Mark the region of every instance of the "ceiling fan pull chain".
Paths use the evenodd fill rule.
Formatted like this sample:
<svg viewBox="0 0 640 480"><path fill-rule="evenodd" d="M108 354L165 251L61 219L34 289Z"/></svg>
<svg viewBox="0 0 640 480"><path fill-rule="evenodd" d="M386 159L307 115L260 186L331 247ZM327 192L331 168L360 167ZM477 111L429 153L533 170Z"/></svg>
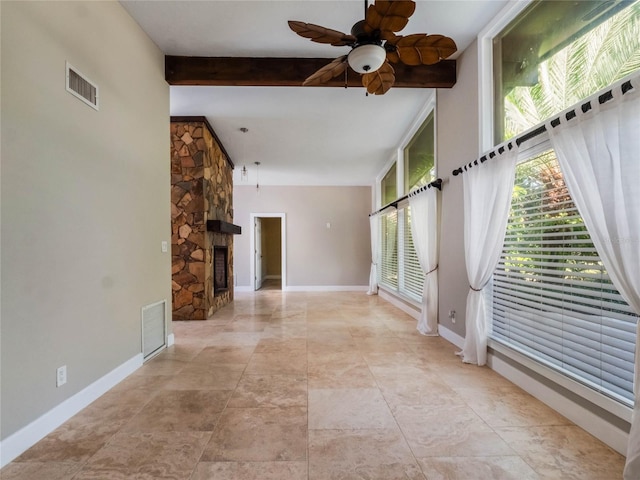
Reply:
<svg viewBox="0 0 640 480"><path fill-rule="evenodd" d="M347 89L348 87L348 67L346 67L345 70L345 75L344 79L345 81L344 88Z"/></svg>

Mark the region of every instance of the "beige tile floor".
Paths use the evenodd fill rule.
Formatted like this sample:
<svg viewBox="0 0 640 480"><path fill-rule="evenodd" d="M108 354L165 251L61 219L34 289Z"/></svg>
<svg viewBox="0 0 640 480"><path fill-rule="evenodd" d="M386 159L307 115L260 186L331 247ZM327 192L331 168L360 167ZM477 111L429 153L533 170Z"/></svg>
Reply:
<svg viewBox="0 0 640 480"><path fill-rule="evenodd" d="M237 295L236 301L205 322L174 322L176 343L0 471L1 480L174 479L211 480L316 480L557 479L604 480L621 478L623 457L487 368L462 364L454 354L455 347L441 338L419 336L415 329L415 321L378 297L369 297L361 293L286 293L270 290Z"/></svg>

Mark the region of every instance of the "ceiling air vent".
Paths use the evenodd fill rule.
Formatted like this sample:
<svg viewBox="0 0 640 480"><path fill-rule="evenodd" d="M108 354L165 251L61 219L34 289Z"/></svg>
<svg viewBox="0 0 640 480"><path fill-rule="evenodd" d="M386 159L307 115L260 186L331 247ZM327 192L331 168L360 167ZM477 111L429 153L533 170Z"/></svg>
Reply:
<svg viewBox="0 0 640 480"><path fill-rule="evenodd" d="M67 62L66 65L66 90L73 95L88 105L97 110L99 109L99 105L98 86L96 85L74 67Z"/></svg>

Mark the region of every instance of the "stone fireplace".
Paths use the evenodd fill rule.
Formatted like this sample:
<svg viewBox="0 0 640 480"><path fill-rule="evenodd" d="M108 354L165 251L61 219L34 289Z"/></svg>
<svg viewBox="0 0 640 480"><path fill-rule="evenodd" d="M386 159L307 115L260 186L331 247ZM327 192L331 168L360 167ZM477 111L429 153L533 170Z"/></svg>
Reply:
<svg viewBox="0 0 640 480"><path fill-rule="evenodd" d="M172 304L173 320L204 320L220 308L233 300L233 233L239 233L239 227L233 226L232 183L233 163L205 117L171 117L171 171L172 267Z"/></svg>

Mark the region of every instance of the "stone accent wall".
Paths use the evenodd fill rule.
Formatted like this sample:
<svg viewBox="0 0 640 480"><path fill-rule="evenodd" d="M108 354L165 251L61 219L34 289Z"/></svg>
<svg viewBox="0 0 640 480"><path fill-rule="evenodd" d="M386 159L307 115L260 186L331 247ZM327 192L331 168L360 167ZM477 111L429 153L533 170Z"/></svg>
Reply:
<svg viewBox="0 0 640 480"><path fill-rule="evenodd" d="M220 220L233 223L232 189L232 165L207 122L184 119L177 120L171 119L171 173L172 265L172 302L173 320L204 320L220 308L233 300L233 236L206 231L206 220ZM228 250L229 289L214 296L213 287L213 246L226 246Z"/></svg>

